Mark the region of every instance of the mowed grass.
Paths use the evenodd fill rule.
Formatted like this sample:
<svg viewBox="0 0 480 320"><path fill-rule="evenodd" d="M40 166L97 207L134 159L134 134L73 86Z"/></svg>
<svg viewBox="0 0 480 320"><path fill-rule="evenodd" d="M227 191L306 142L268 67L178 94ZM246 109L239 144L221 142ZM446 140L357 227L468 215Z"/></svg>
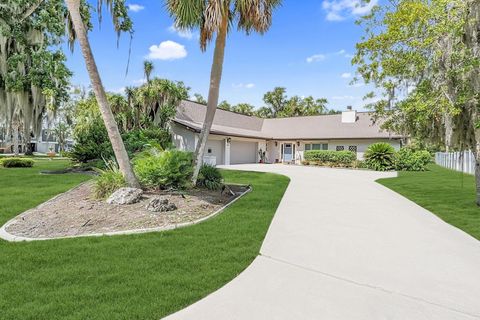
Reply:
<svg viewBox="0 0 480 320"><path fill-rule="evenodd" d="M224 285L245 269L257 255L269 225L289 181L287 177L265 173L224 171L226 181L253 185L253 191L235 203L224 212L216 217L198 225L172 231L139 235L57 240L28 243L11 243L0 240L0 316L1 320L12 319L159 319L191 304ZM0 219L2 223L24 211L63 191L89 178L81 175L69 175L47 176L37 174L40 169L61 168L65 163L50 161L39 161L33 169L0 169L1 188L0 197Z"/></svg>
<svg viewBox="0 0 480 320"><path fill-rule="evenodd" d="M379 183L395 191L432 212L448 223L466 232L476 238L480 240L480 208L476 205L475 184L474 176L446 169L436 165L430 165L428 171L422 172L400 172L398 178L382 179L378 180Z"/></svg>

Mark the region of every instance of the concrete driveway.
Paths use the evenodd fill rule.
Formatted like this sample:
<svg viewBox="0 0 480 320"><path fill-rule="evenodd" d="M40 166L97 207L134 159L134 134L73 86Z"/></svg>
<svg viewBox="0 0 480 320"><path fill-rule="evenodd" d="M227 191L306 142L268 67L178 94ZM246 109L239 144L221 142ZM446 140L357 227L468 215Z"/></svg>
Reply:
<svg viewBox="0 0 480 320"><path fill-rule="evenodd" d="M277 165L239 165L230 169L273 172L290 176L291 183L277 211L261 249L261 253L251 266L230 283L197 303L167 318L171 319L302 319L399 319L403 320L424 319L480 319L480 242L461 231L445 223L434 215L399 195L374 182L377 178L395 175L370 172Z"/></svg>

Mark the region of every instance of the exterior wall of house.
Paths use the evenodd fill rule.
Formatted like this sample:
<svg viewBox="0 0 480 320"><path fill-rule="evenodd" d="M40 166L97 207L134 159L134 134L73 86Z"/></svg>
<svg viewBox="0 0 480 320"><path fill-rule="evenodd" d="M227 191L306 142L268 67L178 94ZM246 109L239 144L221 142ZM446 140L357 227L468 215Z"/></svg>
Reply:
<svg viewBox="0 0 480 320"><path fill-rule="evenodd" d="M191 131L180 125L172 124L171 127L173 143L177 149L181 150L194 152L196 147L197 139L198 141L198 136L195 132Z"/></svg>
<svg viewBox="0 0 480 320"><path fill-rule="evenodd" d="M218 165L223 165L224 163L224 153L225 145L223 140L219 139L209 139L207 142L206 146L205 155L207 157L215 157L215 164Z"/></svg>
<svg viewBox="0 0 480 320"><path fill-rule="evenodd" d="M338 146L347 151L352 147L356 147L357 158L362 160L365 152L369 145L378 142L386 142L392 145L396 150L400 149L400 141L387 139L356 139L334 140L288 140L290 141L254 139L226 136L222 135L211 135L208 140L206 154L207 157L214 157L217 165L227 165L246 161L253 162L253 158L258 163L260 160L259 150L266 151L266 162L271 163L282 162L282 144L289 143L295 146L294 158L295 163L299 164L304 160L305 144L328 144L328 150L336 151ZM186 129L178 124L172 127L173 140L176 147L181 150L194 151L198 142L198 134ZM244 152L249 154L239 155L238 152ZM253 148L256 148L256 155L253 155Z"/></svg>
<svg viewBox="0 0 480 320"><path fill-rule="evenodd" d="M266 144L266 151L267 149L266 156L267 160L266 158L267 163L274 163L278 161L279 163L281 160L281 154L280 145L277 141L277 146L275 146L275 141L269 140Z"/></svg>
<svg viewBox="0 0 480 320"><path fill-rule="evenodd" d="M347 139L345 140L315 140L293 141L268 141L267 146L268 146L267 159L269 163L274 163L278 158L278 162L282 162L282 144L287 143L291 143L295 145L295 153L294 158L296 163L300 163L304 160L305 144L328 144L328 150L336 151L338 147L342 147L343 145L344 150L348 151L350 147L357 147L357 157L359 160L363 159L364 152L365 152L369 145L378 142L386 142L392 145L396 150L400 149L400 140L378 139ZM275 146L275 142L277 142L277 146Z"/></svg>
<svg viewBox="0 0 480 320"><path fill-rule="evenodd" d="M366 150L371 144L379 142L386 142L392 145L396 151L400 149L400 140L378 139L363 139L361 140L340 140L330 141L328 145L329 150L333 150L333 151L337 150L337 147L343 147L345 151L348 151L350 146L357 146L357 157L359 160L363 159L363 156Z"/></svg>

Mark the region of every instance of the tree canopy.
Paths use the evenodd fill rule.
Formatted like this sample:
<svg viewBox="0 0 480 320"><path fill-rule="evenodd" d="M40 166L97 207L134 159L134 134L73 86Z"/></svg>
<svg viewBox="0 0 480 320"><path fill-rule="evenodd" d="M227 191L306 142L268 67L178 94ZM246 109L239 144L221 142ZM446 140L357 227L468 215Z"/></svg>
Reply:
<svg viewBox="0 0 480 320"><path fill-rule="evenodd" d="M30 136L32 132L39 137L44 116L48 113L52 116L59 105L68 99L69 78L71 74L65 65L65 56L59 47L65 32L66 24L65 18L66 12L62 1L58 0L45 1L41 3L31 0L5 0L0 7L0 125L6 126L9 137L13 129L17 129L20 123L23 127L23 135L27 149L29 146Z"/></svg>

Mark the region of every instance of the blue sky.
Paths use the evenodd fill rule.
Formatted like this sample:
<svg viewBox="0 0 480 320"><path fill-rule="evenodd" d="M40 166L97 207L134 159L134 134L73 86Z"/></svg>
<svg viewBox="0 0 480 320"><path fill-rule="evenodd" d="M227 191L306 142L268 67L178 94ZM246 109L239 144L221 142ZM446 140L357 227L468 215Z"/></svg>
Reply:
<svg viewBox="0 0 480 320"><path fill-rule="evenodd" d="M361 111L365 103L361 98L371 89L361 84L353 86L349 84L355 74L355 69L349 61L363 32L354 22L356 17L369 11L370 7L376 0L365 6L358 6L359 0L284 0L282 5L275 13L271 29L263 36L252 34L248 36L244 33L233 30L228 36L220 98L234 104L246 102L261 108L263 94L277 86L286 87L288 95L323 97L328 99L330 108L341 110L350 104ZM91 44L105 87L110 91L120 92L125 86L138 85L143 81L142 63L147 57L155 62L155 76L182 81L191 88L191 93L198 93L207 96L213 49L213 42L205 53L199 50L197 31L179 32L172 27L172 21L160 0L133 0L128 2L135 30L132 46L129 73L124 75L128 58L129 36L125 35L120 38L120 47L116 47L116 37L106 14L100 28L96 22L94 31L90 35ZM67 53L68 65L74 73L72 83L87 86L89 81L78 45L73 54Z"/></svg>

